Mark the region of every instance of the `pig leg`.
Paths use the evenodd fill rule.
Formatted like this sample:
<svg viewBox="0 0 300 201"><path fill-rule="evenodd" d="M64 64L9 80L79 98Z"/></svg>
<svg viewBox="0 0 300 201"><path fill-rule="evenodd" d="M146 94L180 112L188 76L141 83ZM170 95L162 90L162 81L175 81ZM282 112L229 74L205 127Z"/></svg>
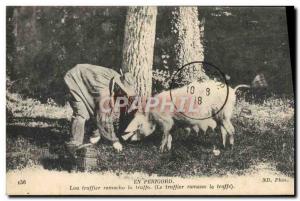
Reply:
<svg viewBox="0 0 300 201"><path fill-rule="evenodd" d="M161 125L163 129L163 133L162 140L160 148L160 152L164 152L166 148L169 150L171 149L172 138L170 134L170 131L173 126L174 122L173 122L172 118L161 118L158 120Z"/></svg>
<svg viewBox="0 0 300 201"><path fill-rule="evenodd" d="M166 147L168 151L169 149L170 151L171 147L172 138L170 134L170 128L169 130L168 129L164 130L164 131L161 144L160 148L160 152L164 152L166 149Z"/></svg>
<svg viewBox="0 0 300 201"><path fill-rule="evenodd" d="M220 129L221 130L222 140L224 148L225 148L226 144L227 131L226 130L222 125Z"/></svg>
<svg viewBox="0 0 300 201"><path fill-rule="evenodd" d="M195 125L192 127L192 128L195 133L199 134L200 128L199 130L199 126Z"/></svg>
<svg viewBox="0 0 300 201"><path fill-rule="evenodd" d="M164 152L166 149L166 147L169 151L171 148L171 141L168 140L172 140L172 138L169 132L170 131L165 131L163 134L162 140L160 148L160 152Z"/></svg>
<svg viewBox="0 0 300 201"><path fill-rule="evenodd" d="M169 133L168 137L167 146L168 152L171 148L172 142L172 137Z"/></svg>
<svg viewBox="0 0 300 201"><path fill-rule="evenodd" d="M232 149L234 142L234 134L235 130L231 122L229 121L231 120L225 120L223 123L224 126L229 135L229 142Z"/></svg>
<svg viewBox="0 0 300 201"><path fill-rule="evenodd" d="M187 135L190 135L191 133L191 128L188 127L184 128L184 129Z"/></svg>

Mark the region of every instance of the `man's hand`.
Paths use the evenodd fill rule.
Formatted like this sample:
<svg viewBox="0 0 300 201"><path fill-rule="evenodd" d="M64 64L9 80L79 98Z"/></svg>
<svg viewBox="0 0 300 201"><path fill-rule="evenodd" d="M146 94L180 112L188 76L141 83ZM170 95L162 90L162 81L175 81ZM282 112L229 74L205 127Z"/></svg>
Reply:
<svg viewBox="0 0 300 201"><path fill-rule="evenodd" d="M121 143L118 141L114 142L113 145L114 149L118 152L121 152L123 148Z"/></svg>

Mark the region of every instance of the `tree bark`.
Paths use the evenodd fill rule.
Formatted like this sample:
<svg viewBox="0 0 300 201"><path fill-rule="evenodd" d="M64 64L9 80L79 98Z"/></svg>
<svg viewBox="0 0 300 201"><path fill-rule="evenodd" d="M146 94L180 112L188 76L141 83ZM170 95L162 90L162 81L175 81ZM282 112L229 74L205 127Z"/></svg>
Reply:
<svg viewBox="0 0 300 201"><path fill-rule="evenodd" d="M173 17L172 24L172 32L176 35L177 41L174 48L177 53L176 56L176 65L177 69L181 68L182 66L191 62L198 61L204 61L204 49L203 44L204 26L204 20L200 23L198 19L198 7L177 7L172 13ZM207 77L202 69L202 64L196 64L190 67L192 68L185 69L185 80L190 82L191 81L199 78L200 77Z"/></svg>
<svg viewBox="0 0 300 201"><path fill-rule="evenodd" d="M137 90L139 96L143 97L147 97L151 96L152 86L152 73L153 57L154 49L155 33L156 25L157 7L129 7L127 12L125 30L124 42L123 49L122 68L124 72L129 72L133 75L136 80L135 86Z"/></svg>

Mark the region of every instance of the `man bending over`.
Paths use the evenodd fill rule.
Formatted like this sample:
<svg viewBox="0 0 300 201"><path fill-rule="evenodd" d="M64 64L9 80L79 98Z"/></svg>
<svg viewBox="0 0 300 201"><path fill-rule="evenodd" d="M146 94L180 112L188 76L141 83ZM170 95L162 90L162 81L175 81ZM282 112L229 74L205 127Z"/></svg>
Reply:
<svg viewBox="0 0 300 201"><path fill-rule="evenodd" d="M112 69L88 64L78 64L66 73L64 80L69 90L71 97L69 101L73 111L71 126L71 136L70 141L65 144L69 152L75 156L77 150L83 143L85 131L85 122L92 117L96 118L98 130L96 130L90 140L90 142L94 144L98 142L102 136L111 141L114 148L118 151L122 151L122 146L118 138L115 133L113 125L113 111L109 112L108 108L103 109L101 104L108 103L105 105L112 108L114 104L113 98L117 94L121 94L130 97L135 96L133 77L130 73L121 74L121 75Z"/></svg>

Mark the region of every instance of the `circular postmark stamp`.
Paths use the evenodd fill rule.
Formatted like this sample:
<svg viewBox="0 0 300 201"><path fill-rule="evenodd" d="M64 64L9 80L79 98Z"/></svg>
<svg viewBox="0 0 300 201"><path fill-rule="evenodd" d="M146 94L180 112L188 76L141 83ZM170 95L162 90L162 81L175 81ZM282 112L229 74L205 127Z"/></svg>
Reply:
<svg viewBox="0 0 300 201"><path fill-rule="evenodd" d="M229 93L229 88L225 74L217 67L211 63L200 61L194 61L184 65L174 73L171 78L170 89L169 91L171 100L177 112L189 118L196 120L204 120L210 118L212 118L220 112L224 107L228 99Z"/></svg>

